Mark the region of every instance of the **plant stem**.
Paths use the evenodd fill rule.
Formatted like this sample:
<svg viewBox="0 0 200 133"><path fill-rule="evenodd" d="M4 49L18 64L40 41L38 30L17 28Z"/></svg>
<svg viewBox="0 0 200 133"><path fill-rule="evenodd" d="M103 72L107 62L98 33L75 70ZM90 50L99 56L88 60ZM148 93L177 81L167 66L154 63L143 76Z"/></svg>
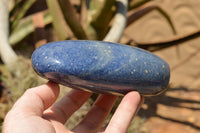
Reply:
<svg viewBox="0 0 200 133"><path fill-rule="evenodd" d="M0 43L0 53L2 61L9 67L11 67L14 62L16 61L17 57L16 53L14 51L9 44L8 40L9 32L9 17L8 4L8 0L0 0L0 17L1 15L0 20L0 38L1 36Z"/></svg>
<svg viewBox="0 0 200 133"><path fill-rule="evenodd" d="M92 35L97 37L94 39L102 40L105 36L109 28L109 25L113 17L114 13L113 7L115 3L115 0L91 0L90 2L88 14L88 24L93 27L93 28L96 32L96 35Z"/></svg>
<svg viewBox="0 0 200 133"><path fill-rule="evenodd" d="M111 29L110 30L104 39L104 41L116 42L120 42L118 41L120 40L124 30L126 26L127 19L126 16L127 10L128 0L117 0L117 13L116 13L114 22Z"/></svg>
<svg viewBox="0 0 200 133"><path fill-rule="evenodd" d="M82 26L79 21L80 21L78 17L77 16L76 12L74 8L70 2L69 0L58 0L60 6L64 16L65 20L73 32L75 36L79 39L88 39L88 38Z"/></svg>
<svg viewBox="0 0 200 133"><path fill-rule="evenodd" d="M56 32L56 34L59 40L64 40L68 37L72 37L73 35L72 31L70 29L66 23L62 12L58 3L57 0L46 0L48 7L50 13L53 19L53 26Z"/></svg>

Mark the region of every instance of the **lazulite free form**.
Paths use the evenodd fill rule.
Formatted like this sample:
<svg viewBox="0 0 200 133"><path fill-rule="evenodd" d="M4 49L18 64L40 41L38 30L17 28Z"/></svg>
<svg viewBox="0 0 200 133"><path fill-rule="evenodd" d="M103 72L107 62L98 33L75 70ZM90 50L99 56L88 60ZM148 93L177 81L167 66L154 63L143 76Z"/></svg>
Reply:
<svg viewBox="0 0 200 133"><path fill-rule="evenodd" d="M35 71L42 77L63 85L77 89L85 90L90 91L97 93L102 93L115 94L119 95L128 93L130 91L137 91L143 95L155 95L160 93L165 89L169 82L170 76L170 69L167 63L163 60L157 56L149 52L135 47L114 43L98 41L61 41L59 42L53 42L42 46L35 50L32 56L32 64Z"/></svg>

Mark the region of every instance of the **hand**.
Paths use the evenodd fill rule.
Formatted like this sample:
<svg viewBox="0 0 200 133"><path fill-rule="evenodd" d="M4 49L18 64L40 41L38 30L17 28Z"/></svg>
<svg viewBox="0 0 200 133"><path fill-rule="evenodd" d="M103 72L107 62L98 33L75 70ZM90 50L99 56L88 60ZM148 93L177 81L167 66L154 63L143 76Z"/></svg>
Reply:
<svg viewBox="0 0 200 133"><path fill-rule="evenodd" d="M54 104L59 94L59 86L52 82L48 82L47 84L27 90L23 95L14 105L7 115L4 122L3 129L3 133L58 133L73 133L71 132L90 133L97 132L100 130L103 123L110 112L117 99L117 96L101 94L98 98L88 113L82 121L71 131L67 130L64 125L64 124L74 112L82 106L87 100L91 95L92 93L76 90L72 90L58 102ZM129 92L123 99L117 109L108 125L103 132L108 133L125 133L132 119L136 113L139 109L143 101L141 97L138 92Z"/></svg>

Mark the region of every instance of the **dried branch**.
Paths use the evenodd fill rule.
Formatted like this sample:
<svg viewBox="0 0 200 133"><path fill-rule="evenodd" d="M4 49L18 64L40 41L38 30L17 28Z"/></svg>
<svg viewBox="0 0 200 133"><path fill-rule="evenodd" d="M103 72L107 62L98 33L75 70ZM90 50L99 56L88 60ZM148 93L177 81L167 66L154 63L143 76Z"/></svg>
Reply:
<svg viewBox="0 0 200 133"><path fill-rule="evenodd" d="M175 45L191 40L195 38L200 37L200 30L199 30L197 31L196 31L192 33L186 35L174 37L174 38L162 41L156 42L147 43L143 42L138 42L132 41L136 44L135 45L141 48L148 49L151 51L154 51L162 49L168 47Z"/></svg>
<svg viewBox="0 0 200 133"><path fill-rule="evenodd" d="M128 7L128 10L131 10L139 7L153 0L131 0Z"/></svg>
<svg viewBox="0 0 200 133"><path fill-rule="evenodd" d="M126 26L127 20L126 16L127 10L128 0L117 0L117 13L116 13L114 22L110 30L104 39L104 41L116 42L120 42L118 41L120 40L124 30Z"/></svg>
<svg viewBox="0 0 200 133"><path fill-rule="evenodd" d="M162 7L153 3L148 3L144 5L143 6L137 9L129 16L128 15L127 26L128 26L137 20L142 17L146 14L152 11L152 10L156 10L162 14L166 19L170 25L170 27L171 27L174 34L176 34L176 31L172 21L170 17L167 12L163 9L162 8Z"/></svg>

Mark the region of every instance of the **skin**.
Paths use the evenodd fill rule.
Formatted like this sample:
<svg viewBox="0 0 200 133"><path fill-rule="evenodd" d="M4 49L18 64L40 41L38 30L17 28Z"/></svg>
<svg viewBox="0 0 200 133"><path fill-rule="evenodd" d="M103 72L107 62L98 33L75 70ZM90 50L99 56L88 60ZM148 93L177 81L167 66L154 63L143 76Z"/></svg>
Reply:
<svg viewBox="0 0 200 133"><path fill-rule="evenodd" d="M114 114L112 118L106 127L102 129L102 125L106 119L116 101L118 97L113 95L106 95L104 94L100 95L83 120L70 132L64 125L71 115L83 105L91 95L92 93L87 92L73 89L67 94L61 100L56 103L55 102L59 94L59 86L52 82L48 82L47 84L37 87L29 89L22 95L14 105L7 115L4 122L3 127L3 133L44 133L71 133L75 132L88 133L102 132L109 133L125 133L129 126L131 121L140 107L143 102L143 98L139 94L138 92L130 92L124 96L122 100Z"/></svg>

